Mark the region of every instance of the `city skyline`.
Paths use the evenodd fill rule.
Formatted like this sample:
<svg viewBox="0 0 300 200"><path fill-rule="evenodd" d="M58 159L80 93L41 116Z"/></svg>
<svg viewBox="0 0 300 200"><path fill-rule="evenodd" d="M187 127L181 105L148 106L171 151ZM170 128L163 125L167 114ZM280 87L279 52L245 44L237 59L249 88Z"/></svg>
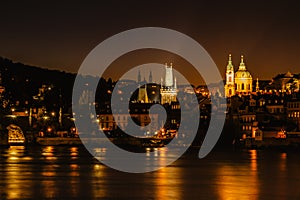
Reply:
<svg viewBox="0 0 300 200"><path fill-rule="evenodd" d="M300 171L300 66L298 53L300 49L300 1L283 1L277 0L265 2L256 0L232 1L138 1L134 0L81 2L71 1L8 1L2 2L0 16L1 23L0 42L0 166L0 199L210 199L299 199Z"/></svg>
<svg viewBox="0 0 300 200"><path fill-rule="evenodd" d="M237 64L240 54L245 55L249 71L256 77L260 79L270 79L277 73L284 73L288 71L298 73L298 58L296 52L300 51L299 26L300 20L298 16L299 5L294 2L273 1L267 5L257 1L231 2L224 2L220 3L200 1L196 3L166 3L147 2L147 6L134 2L96 3L83 6L75 2L71 4L62 2L58 4L53 3L43 4L31 1L24 3L14 4L7 1L3 5L4 9L0 16L3 21L0 36L0 55L18 62L53 69L76 73L86 55L98 44L110 36L129 29L148 26L164 27L179 31L193 38L205 48L215 62L223 76L226 66L227 56L230 52L233 56L233 62ZM145 63L160 59L162 63L169 62L178 63L171 57L165 56L162 60L160 55L154 55L153 60L141 59L136 56L137 61L123 61L128 63L132 62ZM191 77L191 82L197 82L199 77ZM186 68L187 64L179 65L182 69Z"/></svg>

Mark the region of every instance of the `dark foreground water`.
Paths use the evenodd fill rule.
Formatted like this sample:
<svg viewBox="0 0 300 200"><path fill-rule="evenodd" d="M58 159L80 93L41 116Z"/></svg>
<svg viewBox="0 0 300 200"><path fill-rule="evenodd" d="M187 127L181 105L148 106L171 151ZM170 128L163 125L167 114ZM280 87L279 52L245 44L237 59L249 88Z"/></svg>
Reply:
<svg viewBox="0 0 300 200"><path fill-rule="evenodd" d="M267 150L243 150L237 151L229 150L225 151L215 150L204 159L198 159L196 150L192 151L171 165L155 172L140 174L132 174L120 172L106 167L91 157L84 147L13 147L0 150L0 199L163 199L239 199L300 199L300 152L291 151ZM160 159L164 160L164 156L169 156L166 152Z"/></svg>

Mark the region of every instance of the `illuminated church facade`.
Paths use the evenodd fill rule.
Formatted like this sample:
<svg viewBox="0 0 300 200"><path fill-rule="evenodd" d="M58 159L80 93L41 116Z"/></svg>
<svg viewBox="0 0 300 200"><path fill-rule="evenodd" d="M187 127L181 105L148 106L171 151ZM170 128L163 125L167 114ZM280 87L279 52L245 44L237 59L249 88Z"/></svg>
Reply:
<svg viewBox="0 0 300 200"><path fill-rule="evenodd" d="M171 62L169 66L166 62L165 67L165 74L163 79L161 76L161 82L160 86L154 83L152 83L152 73L150 70L149 79L149 83L146 82L145 77L143 82L142 80L141 82L141 77L140 70L138 73L138 83L139 87L137 95L137 102L143 103L147 103L160 102L160 104L164 105L165 104L172 104L172 102L177 102L177 83L176 78L173 73L173 67Z"/></svg>
<svg viewBox="0 0 300 200"><path fill-rule="evenodd" d="M242 54L241 59L239 67L237 71L235 73L234 69L234 66L232 62L231 54L230 53L228 63L226 69L226 76L225 91L225 95L226 97L230 97L236 95L236 94L241 95L247 95L251 94L253 90L252 87L252 76L249 71L248 71L244 62L244 58Z"/></svg>
<svg viewBox="0 0 300 200"><path fill-rule="evenodd" d="M172 62L169 67L166 63L165 66L165 80L161 79L161 87L160 91L161 97L161 103L162 105L168 103L166 104L171 104L171 102L176 102L177 100L177 87L176 78L177 77L173 78L173 73Z"/></svg>

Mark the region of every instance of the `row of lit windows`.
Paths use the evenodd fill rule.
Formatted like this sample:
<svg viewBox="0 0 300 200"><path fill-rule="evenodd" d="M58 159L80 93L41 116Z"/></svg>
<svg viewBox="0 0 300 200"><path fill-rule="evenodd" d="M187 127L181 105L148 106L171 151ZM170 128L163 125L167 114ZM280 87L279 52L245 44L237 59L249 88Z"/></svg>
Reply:
<svg viewBox="0 0 300 200"><path fill-rule="evenodd" d="M149 112L149 109L143 109L140 111L145 112L147 112L145 111ZM139 109L134 109L135 114L136 113L139 112ZM121 111L120 110L120 112L121 112Z"/></svg>
<svg viewBox="0 0 300 200"><path fill-rule="evenodd" d="M288 117L296 118L299 118L300 116L300 112L292 112L294 113L290 113L289 112Z"/></svg>
<svg viewBox="0 0 300 200"><path fill-rule="evenodd" d="M255 116L251 116L253 117L249 116L247 117L242 117L241 120L243 122L250 122L255 121Z"/></svg>
<svg viewBox="0 0 300 200"><path fill-rule="evenodd" d="M245 131L250 130L251 130L252 127L251 126L243 125L242 128L242 130L247 130Z"/></svg>
<svg viewBox="0 0 300 200"><path fill-rule="evenodd" d="M172 109L180 109L180 105L172 105Z"/></svg>
<svg viewBox="0 0 300 200"><path fill-rule="evenodd" d="M261 136L261 132L257 131L256 130L255 135L256 137L260 137Z"/></svg>
<svg viewBox="0 0 300 200"><path fill-rule="evenodd" d="M300 102L289 102L287 105L288 108L299 108L300 104Z"/></svg>
<svg viewBox="0 0 300 200"><path fill-rule="evenodd" d="M283 104L284 102L283 98L282 100L274 100L274 104L278 104L279 103ZM267 103L263 100L260 100L260 106L266 105L264 104ZM272 104L272 100L268 100L268 104Z"/></svg>
<svg viewBox="0 0 300 200"><path fill-rule="evenodd" d="M275 104L279 103L279 101L277 100L274 101ZM284 102L283 98L280 102L283 103L284 103ZM273 101L269 100L269 104L273 103L271 102Z"/></svg>
<svg viewBox="0 0 300 200"><path fill-rule="evenodd" d="M284 111L284 109L282 108L270 108L267 110L271 113L283 113Z"/></svg>
<svg viewBox="0 0 300 200"><path fill-rule="evenodd" d="M246 90L245 84L243 83L241 84L237 84L237 90ZM247 88L247 90L250 90L251 88L250 84L246 84Z"/></svg>
<svg viewBox="0 0 300 200"><path fill-rule="evenodd" d="M100 116L100 120L102 121L106 120L104 121L113 121L113 117L111 115L110 117L108 116L104 117L103 115L101 118ZM117 119L118 121L123 120L124 121L129 119L127 118L131 118L131 116L127 116L123 115L125 116L120 117L122 116L117 116ZM150 121L150 117L146 116L144 116L144 120L148 120L149 119Z"/></svg>

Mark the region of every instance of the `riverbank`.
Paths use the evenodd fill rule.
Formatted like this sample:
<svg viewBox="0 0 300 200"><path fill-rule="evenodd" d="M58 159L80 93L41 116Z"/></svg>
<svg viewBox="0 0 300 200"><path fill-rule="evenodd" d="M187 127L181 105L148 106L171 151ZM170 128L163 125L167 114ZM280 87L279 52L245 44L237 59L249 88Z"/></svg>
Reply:
<svg viewBox="0 0 300 200"><path fill-rule="evenodd" d="M300 138L265 138L262 140L256 140L253 138L246 138L244 141L244 147L250 149L272 148L300 148Z"/></svg>

